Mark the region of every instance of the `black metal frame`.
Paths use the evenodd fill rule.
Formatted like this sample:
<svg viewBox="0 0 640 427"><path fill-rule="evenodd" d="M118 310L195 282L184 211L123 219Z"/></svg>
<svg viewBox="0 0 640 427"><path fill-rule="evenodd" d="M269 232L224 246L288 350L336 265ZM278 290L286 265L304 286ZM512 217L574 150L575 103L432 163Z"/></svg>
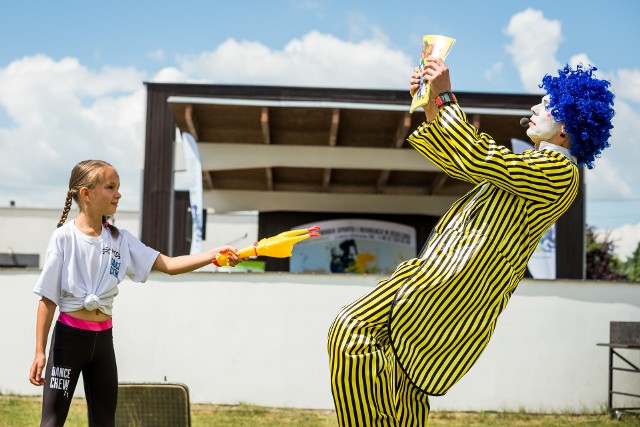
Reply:
<svg viewBox="0 0 640 427"><path fill-rule="evenodd" d="M609 348L609 369L608 392L608 408L611 418L619 419L623 413L628 413L636 415L640 415L640 406L630 407L613 407L613 395L622 395L640 399L640 394L635 394L626 392L616 391L613 388L613 375L614 371L620 371L636 373L640 373L640 368L626 358L615 349L621 349L640 350L640 347L627 345L605 344L597 344L600 346L605 346ZM614 366L614 356L625 362L631 368L619 367Z"/></svg>

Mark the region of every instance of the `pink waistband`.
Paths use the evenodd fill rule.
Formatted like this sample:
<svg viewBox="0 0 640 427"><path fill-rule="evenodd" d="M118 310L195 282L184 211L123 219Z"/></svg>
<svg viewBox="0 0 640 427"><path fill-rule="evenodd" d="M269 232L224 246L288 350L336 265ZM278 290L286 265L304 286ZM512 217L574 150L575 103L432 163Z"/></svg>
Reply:
<svg viewBox="0 0 640 427"><path fill-rule="evenodd" d="M112 328L112 318L105 321L99 322L88 321L80 319L75 318L65 313L61 312L58 317L58 321L64 324L75 328L92 331L103 331Z"/></svg>

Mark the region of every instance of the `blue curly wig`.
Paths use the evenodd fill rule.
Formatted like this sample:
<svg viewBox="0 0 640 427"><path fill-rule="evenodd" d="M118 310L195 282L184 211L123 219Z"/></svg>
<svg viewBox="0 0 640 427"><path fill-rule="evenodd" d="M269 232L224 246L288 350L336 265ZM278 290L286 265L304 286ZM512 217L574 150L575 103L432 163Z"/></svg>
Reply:
<svg viewBox="0 0 640 427"><path fill-rule="evenodd" d="M564 123L565 131L570 135L570 152L578 161L578 166L585 166L589 169L594 168L593 161L600 155L601 151L609 146L610 131L613 127L611 121L614 115L613 104L614 94L609 90L610 82L596 78L592 73L598 69L594 67L586 68L581 64L574 70L567 65L559 71L559 75L555 77L544 75L541 86L550 96L550 102L548 108L556 121Z"/></svg>

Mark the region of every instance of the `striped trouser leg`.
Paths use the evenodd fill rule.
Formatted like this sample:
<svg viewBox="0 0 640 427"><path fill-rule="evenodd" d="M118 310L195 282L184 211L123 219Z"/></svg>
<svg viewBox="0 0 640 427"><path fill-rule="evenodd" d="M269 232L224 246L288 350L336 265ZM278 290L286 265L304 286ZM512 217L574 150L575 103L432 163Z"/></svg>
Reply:
<svg viewBox="0 0 640 427"><path fill-rule="evenodd" d="M379 283L373 291L342 309L329 330L328 345L330 364L332 389L339 425L345 427L394 426L425 425L428 412L428 403L426 396L412 386L397 367L389 344L388 323L389 311L396 291L403 281L404 276L397 271L391 279ZM424 423L405 424L403 420L412 420L417 415ZM420 394L419 399L415 399L416 393Z"/></svg>
<svg viewBox="0 0 640 427"><path fill-rule="evenodd" d="M427 394L415 387L401 369L399 364L396 364L396 418L398 422L397 426L418 427L427 425L430 406Z"/></svg>

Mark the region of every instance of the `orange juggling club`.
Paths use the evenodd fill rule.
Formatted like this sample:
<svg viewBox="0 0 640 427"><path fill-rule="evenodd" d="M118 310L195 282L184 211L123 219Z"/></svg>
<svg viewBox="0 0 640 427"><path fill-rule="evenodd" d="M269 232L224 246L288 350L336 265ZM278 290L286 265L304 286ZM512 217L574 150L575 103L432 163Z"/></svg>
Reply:
<svg viewBox="0 0 640 427"><path fill-rule="evenodd" d="M239 251L238 256L240 259L252 256L265 256L279 258L291 257L292 253L293 245L298 242L307 238L320 236L319 230L320 226L314 226L307 229L300 229L284 232L272 237L262 239L250 246ZM214 260L212 260L213 264L219 267L228 266L228 251L226 250L217 254Z"/></svg>

